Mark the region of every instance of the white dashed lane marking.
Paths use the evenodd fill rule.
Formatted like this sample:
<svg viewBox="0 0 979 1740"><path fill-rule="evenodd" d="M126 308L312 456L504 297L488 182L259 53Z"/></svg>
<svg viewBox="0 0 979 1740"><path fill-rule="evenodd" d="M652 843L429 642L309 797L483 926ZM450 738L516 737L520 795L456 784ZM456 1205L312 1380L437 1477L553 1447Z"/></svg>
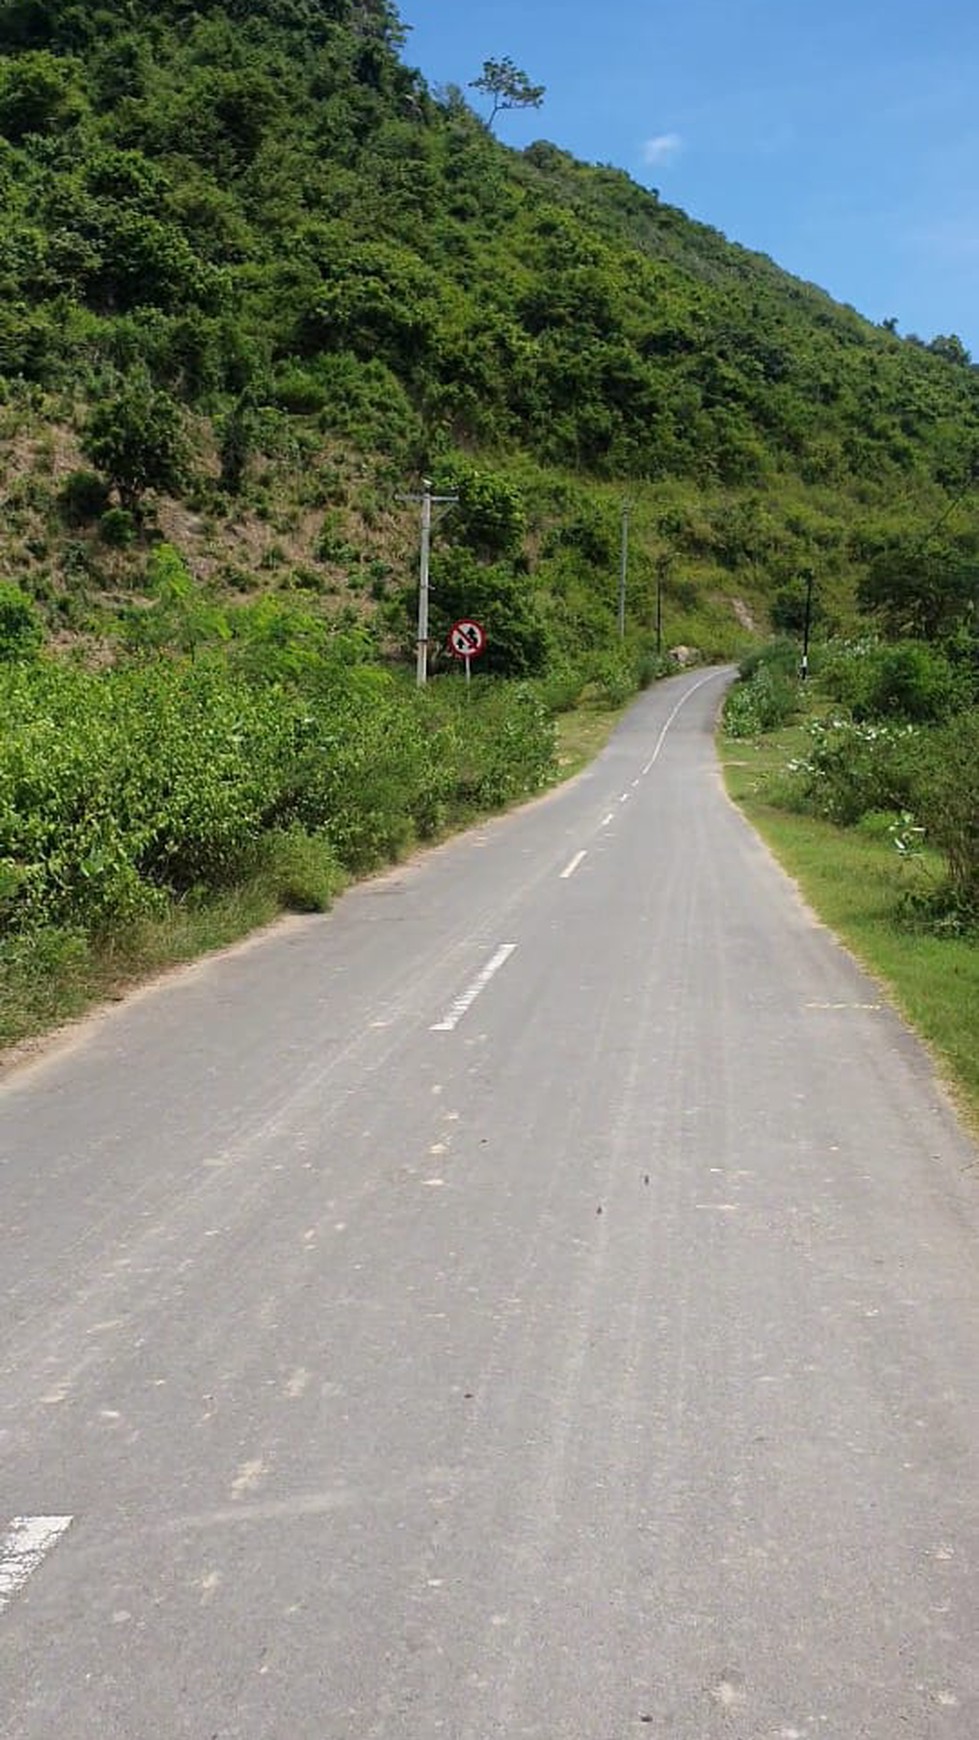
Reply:
<svg viewBox="0 0 979 1740"><path fill-rule="evenodd" d="M11 1519L7 1533L0 1538L0 1613L4 1610L23 1588L51 1550L56 1546L71 1524L72 1516L22 1516Z"/></svg>
<svg viewBox="0 0 979 1740"><path fill-rule="evenodd" d="M568 879L573 876L575 872L588 854L586 850L580 850L571 860L564 870L561 873L561 879Z"/></svg>
<svg viewBox="0 0 979 1740"><path fill-rule="evenodd" d="M433 1024L431 1028L433 1032L452 1032L487 985L515 951L517 944L507 943L500 947L462 994L452 1004L441 1021Z"/></svg>

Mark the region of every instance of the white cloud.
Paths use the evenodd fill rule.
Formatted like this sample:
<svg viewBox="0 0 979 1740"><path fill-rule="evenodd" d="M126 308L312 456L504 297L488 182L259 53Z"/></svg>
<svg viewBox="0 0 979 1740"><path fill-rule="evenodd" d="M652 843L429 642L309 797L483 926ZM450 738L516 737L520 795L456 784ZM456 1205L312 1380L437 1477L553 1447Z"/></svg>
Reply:
<svg viewBox="0 0 979 1740"><path fill-rule="evenodd" d="M677 133L667 133L650 138L643 145L643 160L646 165L662 165L670 162L683 150L683 140Z"/></svg>

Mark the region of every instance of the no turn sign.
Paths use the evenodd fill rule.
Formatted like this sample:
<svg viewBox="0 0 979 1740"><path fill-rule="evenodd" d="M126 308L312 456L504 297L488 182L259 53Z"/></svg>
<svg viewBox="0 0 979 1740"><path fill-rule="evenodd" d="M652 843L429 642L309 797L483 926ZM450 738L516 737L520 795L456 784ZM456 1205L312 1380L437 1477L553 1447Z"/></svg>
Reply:
<svg viewBox="0 0 979 1740"><path fill-rule="evenodd" d="M479 656L486 648L486 634L481 624L469 619L463 619L453 624L450 630L448 640L449 649L455 657L467 660Z"/></svg>

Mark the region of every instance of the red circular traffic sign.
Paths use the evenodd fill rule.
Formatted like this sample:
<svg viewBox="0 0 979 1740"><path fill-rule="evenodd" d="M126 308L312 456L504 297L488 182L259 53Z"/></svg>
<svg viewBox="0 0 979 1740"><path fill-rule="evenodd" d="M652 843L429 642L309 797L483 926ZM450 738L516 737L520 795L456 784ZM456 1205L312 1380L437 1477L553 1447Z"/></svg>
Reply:
<svg viewBox="0 0 979 1740"><path fill-rule="evenodd" d="M453 624L449 632L448 643L451 653L458 658L467 659L478 656L486 649L486 634L481 624L469 619L462 619Z"/></svg>

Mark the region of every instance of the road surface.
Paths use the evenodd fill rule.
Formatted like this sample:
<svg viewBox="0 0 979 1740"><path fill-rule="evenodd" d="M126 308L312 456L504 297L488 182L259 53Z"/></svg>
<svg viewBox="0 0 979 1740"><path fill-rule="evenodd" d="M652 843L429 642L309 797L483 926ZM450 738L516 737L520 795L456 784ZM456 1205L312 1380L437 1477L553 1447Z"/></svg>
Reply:
<svg viewBox="0 0 979 1740"><path fill-rule="evenodd" d="M328 918L303 919L148 991L95 1021L0 1088L0 1732L6 1740L555 1740L976 1740L979 1719L979 1155L958 1127L920 1049L846 954L816 923L721 790L710 735L724 677L697 671L643 696L592 769L571 785L351 891Z"/></svg>

